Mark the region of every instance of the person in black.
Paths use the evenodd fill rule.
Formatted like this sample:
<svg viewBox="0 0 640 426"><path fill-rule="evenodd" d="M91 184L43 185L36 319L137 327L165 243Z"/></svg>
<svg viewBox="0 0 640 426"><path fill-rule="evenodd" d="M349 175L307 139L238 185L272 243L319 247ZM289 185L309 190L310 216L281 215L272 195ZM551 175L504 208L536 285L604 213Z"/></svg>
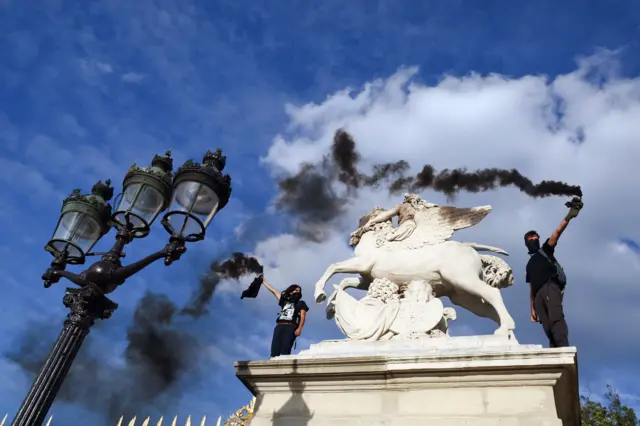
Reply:
<svg viewBox="0 0 640 426"><path fill-rule="evenodd" d="M533 230L526 233L524 237L526 246L529 252L530 258L526 267L526 280L530 285L530 302L531 314L530 318L532 322L540 322L550 342L550 347L564 347L569 346L568 333L568 328L565 318L563 308L564 282L560 277L556 266L555 249L559 239L570 221L577 216L579 211L582 207L582 202L581 205L572 207L569 213L557 228L541 247L539 234Z"/></svg>
<svg viewBox="0 0 640 426"><path fill-rule="evenodd" d="M290 354L296 338L301 335L306 319L306 314L309 309L307 305L302 299L301 287L295 284L291 285L284 291L280 293L272 287L263 278L263 285L275 296L279 303L281 309L277 317L271 347L271 358Z"/></svg>

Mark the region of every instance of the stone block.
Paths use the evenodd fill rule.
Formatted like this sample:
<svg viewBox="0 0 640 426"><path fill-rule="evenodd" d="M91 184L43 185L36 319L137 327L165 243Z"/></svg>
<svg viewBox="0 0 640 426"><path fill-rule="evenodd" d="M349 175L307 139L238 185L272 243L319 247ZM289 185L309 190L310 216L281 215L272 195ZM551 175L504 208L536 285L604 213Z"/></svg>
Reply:
<svg viewBox="0 0 640 426"><path fill-rule="evenodd" d="M279 357L268 361L236 362L237 376L257 398L251 426L398 426L402 425L475 426L579 426L579 403L576 348L545 349L536 345L521 345L492 335L442 339L440 343L415 341L389 342L359 342L342 341L322 342L296 356Z"/></svg>

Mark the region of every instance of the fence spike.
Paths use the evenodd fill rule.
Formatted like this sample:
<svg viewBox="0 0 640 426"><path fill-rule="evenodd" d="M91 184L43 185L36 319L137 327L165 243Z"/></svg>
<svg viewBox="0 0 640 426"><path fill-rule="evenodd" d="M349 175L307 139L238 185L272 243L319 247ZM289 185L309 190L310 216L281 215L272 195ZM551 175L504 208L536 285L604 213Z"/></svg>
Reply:
<svg viewBox="0 0 640 426"><path fill-rule="evenodd" d="M221 426L221 421L222 417L220 416L219 416L216 426Z"/></svg>
<svg viewBox="0 0 640 426"><path fill-rule="evenodd" d="M186 421L185 426L191 426L191 416L189 415Z"/></svg>
<svg viewBox="0 0 640 426"><path fill-rule="evenodd" d="M135 422L137 417L135 416L134 416L129 423L128 426L135 426Z"/></svg>
<svg viewBox="0 0 640 426"><path fill-rule="evenodd" d="M176 426L177 424L177 416L174 417L174 418L171 426Z"/></svg>
<svg viewBox="0 0 640 426"><path fill-rule="evenodd" d="M118 422L117 426L122 426L123 418L123 416L121 416Z"/></svg>
<svg viewBox="0 0 640 426"><path fill-rule="evenodd" d="M46 426L51 426L51 422L52 422L53 415L52 414L49 418L48 423L47 421Z"/></svg>
<svg viewBox="0 0 640 426"><path fill-rule="evenodd" d="M150 421L150 417L147 417L144 421L142 425L143 426L148 426Z"/></svg>
<svg viewBox="0 0 640 426"><path fill-rule="evenodd" d="M163 416L161 416L156 426L162 426L163 418Z"/></svg>
<svg viewBox="0 0 640 426"><path fill-rule="evenodd" d="M8 416L8 413L7 413L2 420L2 423L1 421L0 426L4 426L4 424Z"/></svg>
<svg viewBox="0 0 640 426"><path fill-rule="evenodd" d="M206 416L207 415L203 416L200 426L205 426L206 420Z"/></svg>

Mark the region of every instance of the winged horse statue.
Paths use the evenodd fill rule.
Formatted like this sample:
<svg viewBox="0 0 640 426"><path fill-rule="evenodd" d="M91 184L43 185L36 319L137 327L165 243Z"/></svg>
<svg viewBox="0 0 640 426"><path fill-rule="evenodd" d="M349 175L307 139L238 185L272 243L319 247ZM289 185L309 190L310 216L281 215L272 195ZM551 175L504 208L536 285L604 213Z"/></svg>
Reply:
<svg viewBox="0 0 640 426"><path fill-rule="evenodd" d="M406 194L403 203L390 210L375 208L361 219L359 228L351 234L350 245L355 248L353 258L330 265L315 285L315 297L317 304L326 301L325 284L336 273L359 274L360 278L346 278L340 285L340 290L351 287L366 290L374 279L387 279L400 285L412 282L422 282L431 286L436 297L448 296L452 303L479 316L493 319L499 326L494 334L512 336L516 325L506 308L500 290L514 284L512 270L503 259L492 255L480 255L478 251L488 251L508 255L503 249L479 244L450 241L454 231L477 225L491 210L491 206L464 208L437 205L425 202L417 194ZM394 216L398 216L398 226L394 229L392 221ZM335 291L329 299L328 305L335 296Z"/></svg>

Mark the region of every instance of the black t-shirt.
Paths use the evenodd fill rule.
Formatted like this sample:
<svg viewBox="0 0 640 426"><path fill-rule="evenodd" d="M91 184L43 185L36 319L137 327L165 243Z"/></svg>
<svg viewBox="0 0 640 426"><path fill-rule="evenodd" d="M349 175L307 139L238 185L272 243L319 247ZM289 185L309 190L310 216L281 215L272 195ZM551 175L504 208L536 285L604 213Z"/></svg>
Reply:
<svg viewBox="0 0 640 426"><path fill-rule="evenodd" d="M526 267L526 282L531 283L532 294L535 295L542 286L557 276L557 272L555 266L540 253L537 252L531 256ZM541 248L547 255L551 261L555 261L554 253L555 248L549 245L549 240L547 239Z"/></svg>
<svg viewBox="0 0 640 426"><path fill-rule="evenodd" d="M285 324L300 325L301 311L307 311L310 309L302 299L295 303L291 301L282 293L279 303L281 310L278 315L276 322L278 323Z"/></svg>

